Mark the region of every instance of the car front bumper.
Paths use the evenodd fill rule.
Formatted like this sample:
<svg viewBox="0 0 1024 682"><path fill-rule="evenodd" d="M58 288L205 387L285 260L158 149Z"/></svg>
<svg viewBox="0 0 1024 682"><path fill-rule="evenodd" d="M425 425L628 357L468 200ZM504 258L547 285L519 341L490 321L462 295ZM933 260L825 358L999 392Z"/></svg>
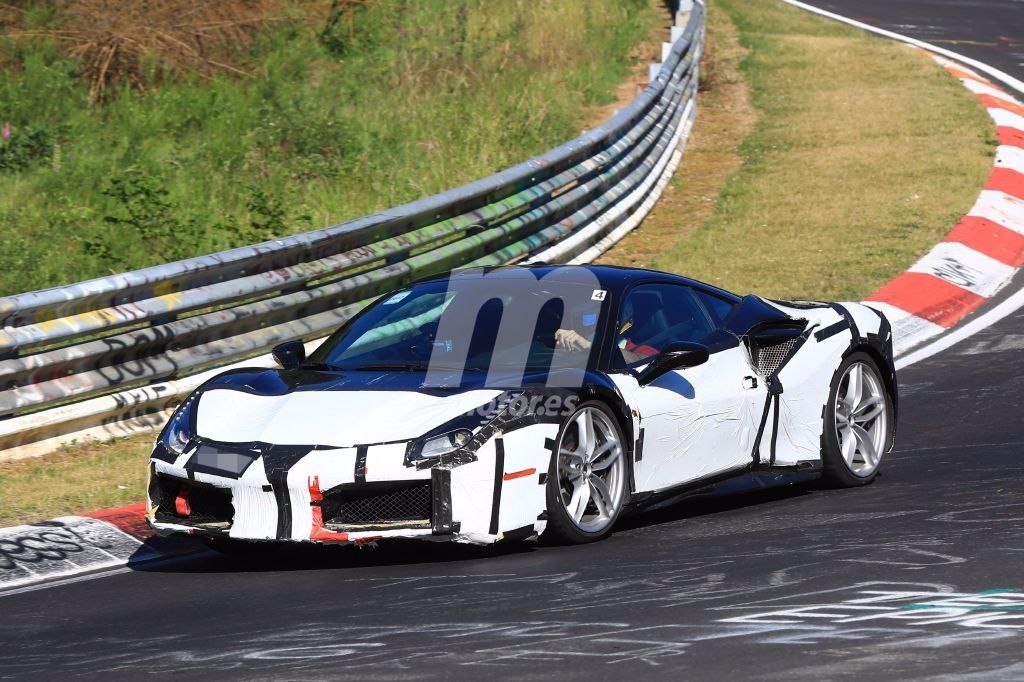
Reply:
<svg viewBox="0 0 1024 682"><path fill-rule="evenodd" d="M225 467L197 466L197 445L178 456L153 453L147 520L158 535L183 534L241 540L357 544L388 538L406 538L488 544L504 539L523 539L541 534L545 526L545 485L551 453L547 446L557 434L556 424L535 424L505 434L497 433L465 459L419 468L407 460L404 442L333 449L268 446L244 452L250 461L236 467L232 445L218 445Z"/></svg>

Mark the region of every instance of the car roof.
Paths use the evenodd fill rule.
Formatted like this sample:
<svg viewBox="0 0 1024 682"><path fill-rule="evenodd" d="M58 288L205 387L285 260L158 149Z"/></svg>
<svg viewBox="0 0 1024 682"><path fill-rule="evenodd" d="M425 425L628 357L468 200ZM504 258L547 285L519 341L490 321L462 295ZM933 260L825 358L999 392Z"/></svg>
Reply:
<svg viewBox="0 0 1024 682"><path fill-rule="evenodd" d="M733 293L694 279L675 274L643 268L608 265L600 265L531 264L529 265L514 265L492 266L481 269L489 275L500 276L502 272L508 272L511 278L527 270L548 281L558 281L563 278L573 281L572 270L584 269L595 275L603 287L616 294L632 283L645 280L654 280L694 286L722 294L738 300L738 296ZM451 272L425 278L419 282L428 281L447 280L453 275L457 276L462 271L456 270Z"/></svg>

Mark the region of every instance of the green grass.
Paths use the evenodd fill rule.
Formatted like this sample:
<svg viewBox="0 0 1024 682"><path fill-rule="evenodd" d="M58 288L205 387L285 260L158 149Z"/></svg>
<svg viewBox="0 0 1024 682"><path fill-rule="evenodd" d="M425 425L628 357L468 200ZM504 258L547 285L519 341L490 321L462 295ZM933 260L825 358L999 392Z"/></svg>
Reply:
<svg viewBox="0 0 1024 682"><path fill-rule="evenodd" d="M0 527L42 520L59 516L123 506L144 500L147 475L147 460L153 441L152 434L102 443L94 443L67 448L40 458L0 463Z"/></svg>
<svg viewBox="0 0 1024 682"><path fill-rule="evenodd" d="M630 71L632 50L659 18L650 0L553 0L544 2L468 0L375 0L325 34L326 19L295 0L289 19L260 35L247 58L253 76L165 83L144 92L116 88L101 105L91 103L78 66L45 40L3 42L9 67L0 76L0 121L12 124L12 137L0 145L0 295L56 285L212 251L324 226L425 196L495 172L578 135L592 107L610 101L615 87Z"/></svg>
<svg viewBox="0 0 1024 682"><path fill-rule="evenodd" d="M995 143L993 125L974 96L927 57L911 49L811 15L774 0L715 0L738 28L741 43L750 50L741 63L758 117L754 130L739 146L744 166L726 182L711 219L652 261L653 267L682 273L740 292L793 298L860 299L906 268L940 239L971 206L991 169Z"/></svg>

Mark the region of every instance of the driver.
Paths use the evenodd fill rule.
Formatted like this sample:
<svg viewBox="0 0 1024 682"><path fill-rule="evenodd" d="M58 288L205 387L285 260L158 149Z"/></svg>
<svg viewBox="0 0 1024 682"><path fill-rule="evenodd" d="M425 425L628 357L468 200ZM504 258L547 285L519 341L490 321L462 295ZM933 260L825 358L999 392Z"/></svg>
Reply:
<svg viewBox="0 0 1024 682"><path fill-rule="evenodd" d="M616 334L616 343L627 363L630 364L657 354L658 350L652 346L635 342L628 334L634 327L635 307L631 299L627 298L623 306L622 319ZM588 350L592 345L594 332L592 331L585 335L574 329L568 329L560 328L555 331L555 340L558 347L569 351Z"/></svg>
<svg viewBox="0 0 1024 682"><path fill-rule="evenodd" d="M627 364L631 364L655 355L660 351L652 346L636 342L629 334L631 330L635 333L635 308L632 297L628 297L624 303L620 323L616 335L616 344Z"/></svg>

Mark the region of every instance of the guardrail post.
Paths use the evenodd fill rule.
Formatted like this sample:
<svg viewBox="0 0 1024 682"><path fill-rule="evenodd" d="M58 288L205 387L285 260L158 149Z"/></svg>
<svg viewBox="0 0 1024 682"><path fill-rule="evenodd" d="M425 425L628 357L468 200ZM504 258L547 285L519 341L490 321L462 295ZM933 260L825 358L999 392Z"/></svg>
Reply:
<svg viewBox="0 0 1024 682"><path fill-rule="evenodd" d="M675 25L678 27L685 27L693 10L694 4L694 0L679 0L678 7L675 17Z"/></svg>

